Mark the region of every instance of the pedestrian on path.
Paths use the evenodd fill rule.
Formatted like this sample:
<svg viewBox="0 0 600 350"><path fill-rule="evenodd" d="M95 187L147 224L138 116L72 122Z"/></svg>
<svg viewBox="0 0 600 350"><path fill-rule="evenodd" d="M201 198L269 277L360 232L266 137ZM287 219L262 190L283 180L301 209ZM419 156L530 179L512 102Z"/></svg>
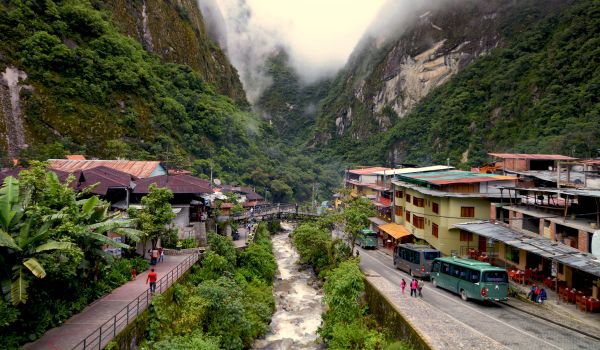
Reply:
<svg viewBox="0 0 600 350"><path fill-rule="evenodd" d="M159 254L158 249L154 248L151 251L151 258L150 265L156 265L159 257Z"/></svg>
<svg viewBox="0 0 600 350"><path fill-rule="evenodd" d="M417 297L417 291L418 283L416 279L414 278L413 278L410 285L411 289L411 297Z"/></svg>
<svg viewBox="0 0 600 350"><path fill-rule="evenodd" d="M153 295L154 294L156 290L157 274L155 271L154 267L148 274L146 282L147 285L149 283L150 287L150 291Z"/></svg>
<svg viewBox="0 0 600 350"><path fill-rule="evenodd" d="M423 282L424 284L423 280L418 280L418 291L419 297L422 297L422 294Z"/></svg>
<svg viewBox="0 0 600 350"><path fill-rule="evenodd" d="M404 293L406 285L406 282L403 278L401 282L400 286L401 284L401 290L403 296L404 294Z"/></svg>
<svg viewBox="0 0 600 350"><path fill-rule="evenodd" d="M135 266L132 266L131 271L132 280L135 280L137 276L137 270Z"/></svg>
<svg viewBox="0 0 600 350"><path fill-rule="evenodd" d="M159 262L163 262L164 260L164 251L163 247L160 247L159 250Z"/></svg>

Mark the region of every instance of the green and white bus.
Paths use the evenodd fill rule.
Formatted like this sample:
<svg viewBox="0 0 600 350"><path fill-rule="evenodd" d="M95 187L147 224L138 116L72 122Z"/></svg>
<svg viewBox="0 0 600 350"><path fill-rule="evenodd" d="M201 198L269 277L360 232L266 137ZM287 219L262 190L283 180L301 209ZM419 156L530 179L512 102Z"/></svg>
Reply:
<svg viewBox="0 0 600 350"><path fill-rule="evenodd" d="M508 299L508 276L506 270L493 266L488 263L482 262L475 260L452 257L446 257L444 258L437 258L433 263L431 275L431 280L434 287L438 287L446 289L459 294L463 300L474 299L484 301L499 301Z"/></svg>
<svg viewBox="0 0 600 350"><path fill-rule="evenodd" d="M355 243L359 245L362 248L376 248L377 246L377 233L370 229L366 228L364 228L358 232Z"/></svg>

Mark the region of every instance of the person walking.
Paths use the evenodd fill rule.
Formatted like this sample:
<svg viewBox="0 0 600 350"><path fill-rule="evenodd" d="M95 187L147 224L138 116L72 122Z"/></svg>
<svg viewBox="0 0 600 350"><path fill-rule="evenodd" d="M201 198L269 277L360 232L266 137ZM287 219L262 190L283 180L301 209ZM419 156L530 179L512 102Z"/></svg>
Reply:
<svg viewBox="0 0 600 350"><path fill-rule="evenodd" d="M163 247L160 247L159 250L159 262L163 262L164 260L164 251Z"/></svg>
<svg viewBox="0 0 600 350"><path fill-rule="evenodd" d="M153 295L154 294L156 290L157 274L154 268L152 268L147 277L146 284L148 284L149 282L150 287L150 291Z"/></svg>
<svg viewBox="0 0 600 350"><path fill-rule="evenodd" d="M403 278L401 281L401 290L403 296L404 294L404 293L406 285L406 282Z"/></svg>
<svg viewBox="0 0 600 350"><path fill-rule="evenodd" d="M156 265L158 260L159 254L158 249L154 248L153 248L151 252L151 260L150 265Z"/></svg>
<svg viewBox="0 0 600 350"><path fill-rule="evenodd" d="M132 280L135 280L137 276L137 270L135 266L132 266L131 271Z"/></svg>
<svg viewBox="0 0 600 350"><path fill-rule="evenodd" d="M418 283L416 279L414 278L413 278L410 285L411 289L411 297L417 297L417 291Z"/></svg>
<svg viewBox="0 0 600 350"><path fill-rule="evenodd" d="M423 280L418 280L418 293L419 297L422 297L422 294L423 282L424 284Z"/></svg>

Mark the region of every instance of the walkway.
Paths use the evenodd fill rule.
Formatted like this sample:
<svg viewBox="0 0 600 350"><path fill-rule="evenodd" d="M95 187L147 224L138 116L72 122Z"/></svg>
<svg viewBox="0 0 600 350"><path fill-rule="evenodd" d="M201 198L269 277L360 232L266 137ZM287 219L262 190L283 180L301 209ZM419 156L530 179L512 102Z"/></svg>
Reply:
<svg viewBox="0 0 600 350"><path fill-rule="evenodd" d="M151 298L146 281L149 270L137 276L136 280L129 282L114 290L109 294L87 306L82 312L71 317L61 326L49 330L39 340L25 345L22 349L31 350L39 350L94 349L102 348L130 322L134 320L137 315L145 310ZM164 261L154 266L159 278L157 285L157 292L160 293L165 290L171 285L199 259L197 254L190 255L165 256Z"/></svg>

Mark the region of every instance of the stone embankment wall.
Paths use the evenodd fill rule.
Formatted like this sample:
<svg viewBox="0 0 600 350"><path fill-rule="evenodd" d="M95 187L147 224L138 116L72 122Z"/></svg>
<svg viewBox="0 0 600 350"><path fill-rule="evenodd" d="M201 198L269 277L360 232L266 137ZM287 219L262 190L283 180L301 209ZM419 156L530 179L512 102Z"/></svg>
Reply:
<svg viewBox="0 0 600 350"><path fill-rule="evenodd" d="M482 333L457 320L452 316L441 311L427 301L428 287L423 290L424 298L416 298L410 297L410 290L405 291L406 294L402 294L399 287L372 271L365 271L366 291L365 296L371 312L381 324L386 326L397 338L403 340L419 350L434 349L481 349L483 343L486 350L498 349L507 349L506 347Z"/></svg>
<svg viewBox="0 0 600 350"><path fill-rule="evenodd" d="M429 350L433 348L424 340L424 336L417 331L415 325L412 324L411 321L405 318L402 313L378 288L369 278L365 278L365 297L371 314L375 317L379 324L389 330L394 338L400 339L409 344L415 349L424 350Z"/></svg>

